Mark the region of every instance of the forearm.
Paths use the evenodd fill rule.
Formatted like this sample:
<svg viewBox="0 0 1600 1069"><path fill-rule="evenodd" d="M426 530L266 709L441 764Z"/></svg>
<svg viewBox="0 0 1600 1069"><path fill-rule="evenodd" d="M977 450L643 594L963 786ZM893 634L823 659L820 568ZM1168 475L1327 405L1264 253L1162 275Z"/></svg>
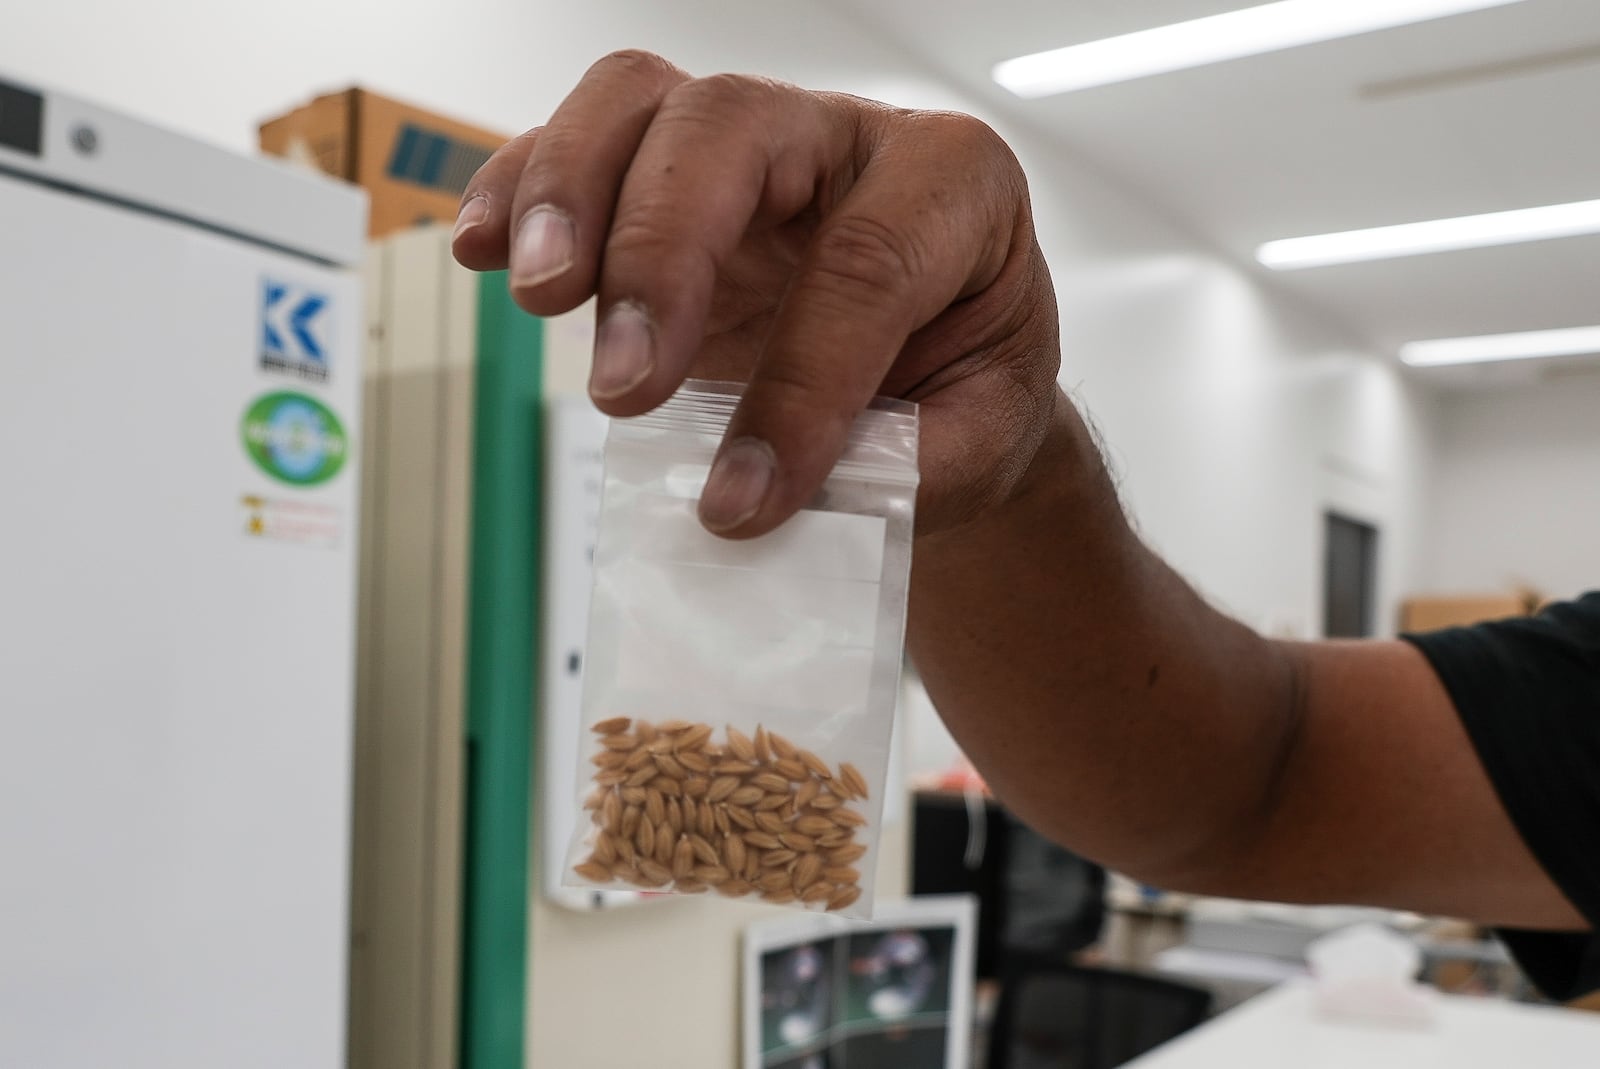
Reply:
<svg viewBox="0 0 1600 1069"><path fill-rule="evenodd" d="M912 653L931 696L950 729L1000 798L1038 829L1084 854L1129 873L1172 886L1208 886L1212 864L1235 853L1255 834L1267 814L1294 730L1295 687L1288 661L1274 645L1214 610L1140 542L1127 523L1098 451L1070 402L1060 395L1052 431L1012 500L975 522L918 540L914 561L909 635Z"/></svg>

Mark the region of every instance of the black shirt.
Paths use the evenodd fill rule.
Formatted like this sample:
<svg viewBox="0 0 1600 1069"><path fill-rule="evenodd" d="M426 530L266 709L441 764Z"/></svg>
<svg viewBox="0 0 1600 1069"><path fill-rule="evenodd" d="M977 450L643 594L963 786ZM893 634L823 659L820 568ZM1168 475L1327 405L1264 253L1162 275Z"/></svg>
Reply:
<svg viewBox="0 0 1600 1069"><path fill-rule="evenodd" d="M1440 677L1513 824L1539 863L1595 930L1587 933L1502 931L1502 938L1535 984L1551 998L1566 1000L1600 988L1600 591L1554 606L1534 616L1403 637L1420 649Z"/></svg>

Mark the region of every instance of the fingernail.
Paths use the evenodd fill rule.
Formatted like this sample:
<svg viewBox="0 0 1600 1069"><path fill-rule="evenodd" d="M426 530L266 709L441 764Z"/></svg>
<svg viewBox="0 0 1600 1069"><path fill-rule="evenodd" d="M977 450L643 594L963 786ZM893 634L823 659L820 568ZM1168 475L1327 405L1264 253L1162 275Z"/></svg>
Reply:
<svg viewBox="0 0 1600 1069"><path fill-rule="evenodd" d="M461 208L452 234L452 242L465 232L481 224L487 219L489 212L488 198L480 194L469 199Z"/></svg>
<svg viewBox="0 0 1600 1069"><path fill-rule="evenodd" d="M653 343L651 326L643 310L632 302L621 302L614 306L604 317L597 330L594 359L589 386L591 397L604 400L621 396L643 381L653 370Z"/></svg>
<svg viewBox="0 0 1600 1069"><path fill-rule="evenodd" d="M775 457L769 444L756 438L742 438L728 444L715 461L700 499L699 514L704 525L713 530L729 530L745 522L759 509L771 486L775 470Z"/></svg>
<svg viewBox="0 0 1600 1069"><path fill-rule="evenodd" d="M571 221L553 209L546 207L536 207L528 213L519 226L511 256L511 284L515 287L529 287L549 280L565 272L572 264L575 252L575 239Z"/></svg>

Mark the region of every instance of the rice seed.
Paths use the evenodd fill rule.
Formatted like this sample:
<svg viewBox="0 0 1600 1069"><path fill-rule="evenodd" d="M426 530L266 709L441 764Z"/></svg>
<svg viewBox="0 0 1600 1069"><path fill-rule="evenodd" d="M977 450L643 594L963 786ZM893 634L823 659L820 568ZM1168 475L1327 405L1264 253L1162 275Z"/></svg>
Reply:
<svg viewBox="0 0 1600 1069"><path fill-rule="evenodd" d="M835 866L822 869L821 873L822 877L836 884L854 884L860 881L861 875L858 869L848 866Z"/></svg>
<svg viewBox="0 0 1600 1069"><path fill-rule="evenodd" d="M787 825L776 813L761 811L754 813L754 818L759 828L773 834L778 834L787 829Z"/></svg>
<svg viewBox="0 0 1600 1069"><path fill-rule="evenodd" d="M645 744L654 740L658 735L658 729L650 722L641 720L636 724L634 729L640 743Z"/></svg>
<svg viewBox="0 0 1600 1069"><path fill-rule="evenodd" d="M630 805L642 806L646 804L648 799L648 792L646 788L629 786L621 788L619 792L623 802Z"/></svg>
<svg viewBox="0 0 1600 1069"><path fill-rule="evenodd" d="M658 825L665 823L666 819L665 801L664 797L658 790L648 789L645 793L645 813Z"/></svg>
<svg viewBox="0 0 1600 1069"><path fill-rule="evenodd" d="M594 724L590 730L601 736L619 734L628 730L631 724L631 718L624 716L619 716L602 720Z"/></svg>
<svg viewBox="0 0 1600 1069"><path fill-rule="evenodd" d="M726 806L715 806L714 811L714 822L716 829L725 835L731 833L730 815ZM706 807L702 806L703 813Z"/></svg>
<svg viewBox="0 0 1600 1069"><path fill-rule="evenodd" d="M797 749L787 740L775 732L768 732L768 742L774 755L780 759L792 759L796 757Z"/></svg>
<svg viewBox="0 0 1600 1069"><path fill-rule="evenodd" d="M693 831L697 828L698 808L693 798L686 797L682 799L681 810L685 829Z"/></svg>
<svg viewBox="0 0 1600 1069"><path fill-rule="evenodd" d="M794 901L794 892L785 887L773 891L761 891L761 901L770 902L776 906L785 906Z"/></svg>
<svg viewBox="0 0 1600 1069"><path fill-rule="evenodd" d="M777 891L787 889L791 886L791 879L788 872L781 870L774 870L761 875L754 883L764 891Z"/></svg>
<svg viewBox="0 0 1600 1069"><path fill-rule="evenodd" d="M603 770L594 776L594 782L599 786L606 787L618 785L626 781L629 774L625 769Z"/></svg>
<svg viewBox="0 0 1600 1069"><path fill-rule="evenodd" d="M784 848L769 850L762 853L760 860L760 867L767 868L787 865L800 856L794 851Z"/></svg>
<svg viewBox="0 0 1600 1069"><path fill-rule="evenodd" d="M641 858L638 863L639 882L645 886L658 887L664 885L672 880L671 871L662 865L648 858Z"/></svg>
<svg viewBox="0 0 1600 1069"><path fill-rule="evenodd" d="M794 795L794 802L797 808L802 808L813 802L819 795L821 789L820 784L815 780L809 779L802 783Z"/></svg>
<svg viewBox="0 0 1600 1069"><path fill-rule="evenodd" d="M670 777L658 775L651 783L654 788L669 796L677 797L683 795L683 786L681 782Z"/></svg>
<svg viewBox="0 0 1600 1069"><path fill-rule="evenodd" d="M626 755L623 767L631 772L651 763L652 755L647 747L641 747Z"/></svg>
<svg viewBox="0 0 1600 1069"><path fill-rule="evenodd" d="M807 886L799 895L800 901L808 904L830 900L836 892L834 885L825 881L817 881Z"/></svg>
<svg viewBox="0 0 1600 1069"><path fill-rule="evenodd" d="M801 749L797 753L797 757L804 766L820 779L831 780L833 774L830 766L814 753L808 750Z"/></svg>
<svg viewBox="0 0 1600 1069"><path fill-rule="evenodd" d="M802 892L811 884L817 880L822 868L822 860L817 854L807 854L799 859L792 872L793 886L797 892Z"/></svg>
<svg viewBox="0 0 1600 1069"><path fill-rule="evenodd" d="M706 882L690 879L678 879L673 886L673 892L677 894L701 894L707 892L709 886Z"/></svg>
<svg viewBox="0 0 1600 1069"><path fill-rule="evenodd" d="M828 815L835 823L843 827L858 827L867 824L867 818L859 812L849 808L842 807L831 811Z"/></svg>
<svg viewBox="0 0 1600 1069"><path fill-rule="evenodd" d="M705 776L691 776L683 782L683 791L686 796L693 798L703 797L708 793L710 782Z"/></svg>
<svg viewBox="0 0 1600 1069"><path fill-rule="evenodd" d="M605 798L612 796L612 792L603 788L599 788L590 792L583 802L583 809L588 810L600 811L603 807ZM600 819L597 815L596 820Z"/></svg>
<svg viewBox="0 0 1600 1069"><path fill-rule="evenodd" d="M659 773L653 764L646 764L627 776L626 786L643 786L655 778Z"/></svg>
<svg viewBox="0 0 1600 1069"><path fill-rule="evenodd" d="M611 870L605 865L591 859L574 866L574 871L580 876L591 881L601 883L609 883L612 879Z"/></svg>
<svg viewBox="0 0 1600 1069"><path fill-rule="evenodd" d="M727 801L732 805L749 806L761 801L765 794L762 788L755 786L742 786L727 796Z"/></svg>
<svg viewBox="0 0 1600 1069"><path fill-rule="evenodd" d="M722 859L716 849L705 838L698 835L688 835L685 840L690 846L694 855L705 865L719 865Z"/></svg>
<svg viewBox="0 0 1600 1069"><path fill-rule="evenodd" d="M619 825L614 829L620 836L631 840L635 837L642 814L642 810L636 806L627 806L623 808Z"/></svg>
<svg viewBox="0 0 1600 1069"><path fill-rule="evenodd" d="M693 870L696 858L692 845L687 837L678 837L675 846L669 846L672 870L675 878L681 880L689 877Z"/></svg>
<svg viewBox="0 0 1600 1069"><path fill-rule="evenodd" d="M800 852L813 852L817 847L814 839L801 833L793 832L785 832L778 836L783 845Z"/></svg>
<svg viewBox="0 0 1600 1069"><path fill-rule="evenodd" d="M624 732L605 735L600 740L600 745L607 749L623 751L630 751L634 749L638 741L635 735Z"/></svg>
<svg viewBox="0 0 1600 1069"><path fill-rule="evenodd" d="M663 734L674 734L685 731L694 726L693 722L681 719L670 719L656 724L657 730Z"/></svg>
<svg viewBox="0 0 1600 1069"><path fill-rule="evenodd" d="M827 910L832 911L845 909L859 899L862 892L860 886L850 886L838 890L828 899Z"/></svg>
<svg viewBox="0 0 1600 1069"><path fill-rule="evenodd" d="M771 767L774 771L793 782L800 782L809 778L809 774L804 764L793 758L780 758L772 762Z"/></svg>
<svg viewBox="0 0 1600 1069"><path fill-rule="evenodd" d="M726 836L723 841L723 855L729 869L734 872L742 872L745 866L747 854L745 845L742 839L736 836Z"/></svg>
<svg viewBox="0 0 1600 1069"><path fill-rule="evenodd" d="M751 777L749 783L769 792L790 792L790 782L782 776L774 772L762 772Z"/></svg>
<svg viewBox="0 0 1600 1069"><path fill-rule="evenodd" d="M609 770L621 767L628 758L629 754L623 751L619 751L602 749L590 758L591 763L601 770Z"/></svg>
<svg viewBox="0 0 1600 1069"><path fill-rule="evenodd" d="M655 826L649 815L643 815L640 820L635 835L635 843L641 854L647 857L653 854L655 847Z"/></svg>
<svg viewBox="0 0 1600 1069"><path fill-rule="evenodd" d="M707 741L712 733L713 729L709 724L702 723L692 727L677 737L675 749L682 751L698 749Z"/></svg>
<svg viewBox="0 0 1600 1069"><path fill-rule="evenodd" d="M730 775L724 775L712 780L706 795L707 800L714 802L721 801L728 797L740 788L740 782L737 777Z"/></svg>
<svg viewBox="0 0 1600 1069"><path fill-rule="evenodd" d="M760 811L779 812L780 818L784 815L781 811L792 805L792 796L785 794L766 794L756 805L756 809Z"/></svg>
<svg viewBox="0 0 1600 1069"><path fill-rule="evenodd" d="M762 852L755 850L747 850L745 864L741 874L744 879L751 882L755 881L761 873Z"/></svg>
<svg viewBox="0 0 1600 1069"><path fill-rule="evenodd" d="M614 866L632 867L637 861L637 852L631 839L618 837L612 840L617 857L617 861Z"/></svg>
<svg viewBox="0 0 1600 1069"><path fill-rule="evenodd" d="M819 848L828 849L842 846L850 842L853 836L851 829L840 828L821 836L816 837Z"/></svg>
<svg viewBox="0 0 1600 1069"><path fill-rule="evenodd" d="M713 808L709 803L702 803L699 808L696 824L697 831L704 837L711 838L717 829L717 825L714 819Z"/></svg>
<svg viewBox="0 0 1600 1069"><path fill-rule="evenodd" d="M755 749L750 738L730 725L725 728L725 735L728 748L739 760L749 762L755 760Z"/></svg>
<svg viewBox="0 0 1600 1069"><path fill-rule="evenodd" d="M676 760L681 766L690 772L703 774L709 772L711 768L711 762L703 753L685 751L677 753Z"/></svg>
<svg viewBox="0 0 1600 1069"><path fill-rule="evenodd" d="M592 850L593 859L604 865L611 865L616 861L617 853L611 837L604 829L596 834Z"/></svg>
<svg viewBox="0 0 1600 1069"><path fill-rule="evenodd" d="M654 755L654 764L661 773L676 780L682 780L686 778L688 773L682 764L669 754Z"/></svg>
<svg viewBox="0 0 1600 1069"><path fill-rule="evenodd" d="M617 832L622 828L622 802L616 793L607 791L599 809L601 825L610 831Z"/></svg>
<svg viewBox="0 0 1600 1069"><path fill-rule="evenodd" d="M755 772L758 766L751 762L737 759L722 759L714 767L714 771L721 775L744 776Z"/></svg>
<svg viewBox="0 0 1600 1069"><path fill-rule="evenodd" d="M674 746L674 738L667 735L660 735L651 741L645 748L652 756L671 752Z"/></svg>
<svg viewBox="0 0 1600 1069"><path fill-rule="evenodd" d="M743 833L742 837L747 844L765 849L777 849L784 845L780 840L780 838L768 833L759 831L748 831Z"/></svg>
<svg viewBox="0 0 1600 1069"><path fill-rule="evenodd" d="M678 799L669 796L666 801L666 807L668 823L673 826L676 831L680 833L690 829L686 822L686 817Z"/></svg>
<svg viewBox="0 0 1600 1069"><path fill-rule="evenodd" d="M717 864L709 864L695 867L692 871L693 878L708 885L714 886L725 882L732 877L728 869Z"/></svg>
<svg viewBox="0 0 1600 1069"><path fill-rule="evenodd" d="M799 813L791 796L777 811L780 817L786 821L793 821Z"/></svg>
<svg viewBox="0 0 1600 1069"><path fill-rule="evenodd" d="M811 836L817 836L827 834L835 830L837 826L827 817L815 815L806 815L796 819L793 826L795 831Z"/></svg>
<svg viewBox="0 0 1600 1069"><path fill-rule="evenodd" d="M768 735L764 727L758 725L752 744L756 760L763 764L767 763L771 760L772 756Z"/></svg>
<svg viewBox="0 0 1600 1069"><path fill-rule="evenodd" d="M714 887L719 894L729 897L740 897L747 896L755 890L751 884L741 879L731 879Z"/></svg>
<svg viewBox="0 0 1600 1069"><path fill-rule="evenodd" d="M863 844L851 844L828 850L827 855L828 860L835 865L844 865L855 861L866 855L867 847Z"/></svg>
<svg viewBox="0 0 1600 1069"><path fill-rule="evenodd" d="M812 808L819 811L827 811L837 808L842 804L842 800L836 795L821 792L811 803Z"/></svg>
<svg viewBox="0 0 1600 1069"><path fill-rule="evenodd" d="M759 826L750 810L744 807L732 806L734 807L724 806L721 811L726 815L731 824L735 824L747 830L756 830Z"/></svg>
<svg viewBox="0 0 1600 1069"><path fill-rule="evenodd" d="M839 768L839 779L854 797L865 799L869 797L868 784L861 772L851 762L842 762Z"/></svg>
<svg viewBox="0 0 1600 1069"><path fill-rule="evenodd" d="M663 824L656 828L654 859L662 865L669 865L673 863L675 847L679 839L668 825Z"/></svg>

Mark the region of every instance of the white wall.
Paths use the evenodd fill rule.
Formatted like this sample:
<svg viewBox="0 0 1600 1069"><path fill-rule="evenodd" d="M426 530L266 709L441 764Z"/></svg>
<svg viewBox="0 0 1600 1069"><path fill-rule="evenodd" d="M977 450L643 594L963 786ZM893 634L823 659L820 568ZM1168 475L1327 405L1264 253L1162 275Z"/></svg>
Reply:
<svg viewBox="0 0 1600 1069"><path fill-rule="evenodd" d="M1384 527L1382 574L1385 599L1413 585L1428 407L1382 362L1363 355L1350 339L1283 304L1241 272L1159 221L1146 206L1031 132L999 123L1031 175L1041 234L1061 295L1065 382L1088 404L1109 442L1127 499L1145 535L1206 591L1251 623L1279 632L1312 634L1320 617L1320 512L1329 503L1371 517ZM251 147L255 122L318 92L359 82L510 132L542 120L593 58L614 47L654 47L694 70L744 69L919 106L973 107L969 101L826 10L803 5L597 0L583 5L511 0L284 0L272 5L153 0L135 5L100 0L69 5L36 5L0 39L0 71L94 96L239 149ZM737 933L749 912L710 902L675 902L625 915L573 916L536 903L532 917L529 1065L604 1068L662 1060L635 1037L672 1037L672 1065L732 1066ZM937 727L925 711L910 726L913 752L938 752L917 742Z"/></svg>
<svg viewBox="0 0 1600 1069"><path fill-rule="evenodd" d="M1555 598L1600 588L1600 373L1480 392L1454 392L1440 398L1437 473L1432 486L1429 533L1434 548L1421 581L1428 590L1445 593L1502 592L1524 584Z"/></svg>

